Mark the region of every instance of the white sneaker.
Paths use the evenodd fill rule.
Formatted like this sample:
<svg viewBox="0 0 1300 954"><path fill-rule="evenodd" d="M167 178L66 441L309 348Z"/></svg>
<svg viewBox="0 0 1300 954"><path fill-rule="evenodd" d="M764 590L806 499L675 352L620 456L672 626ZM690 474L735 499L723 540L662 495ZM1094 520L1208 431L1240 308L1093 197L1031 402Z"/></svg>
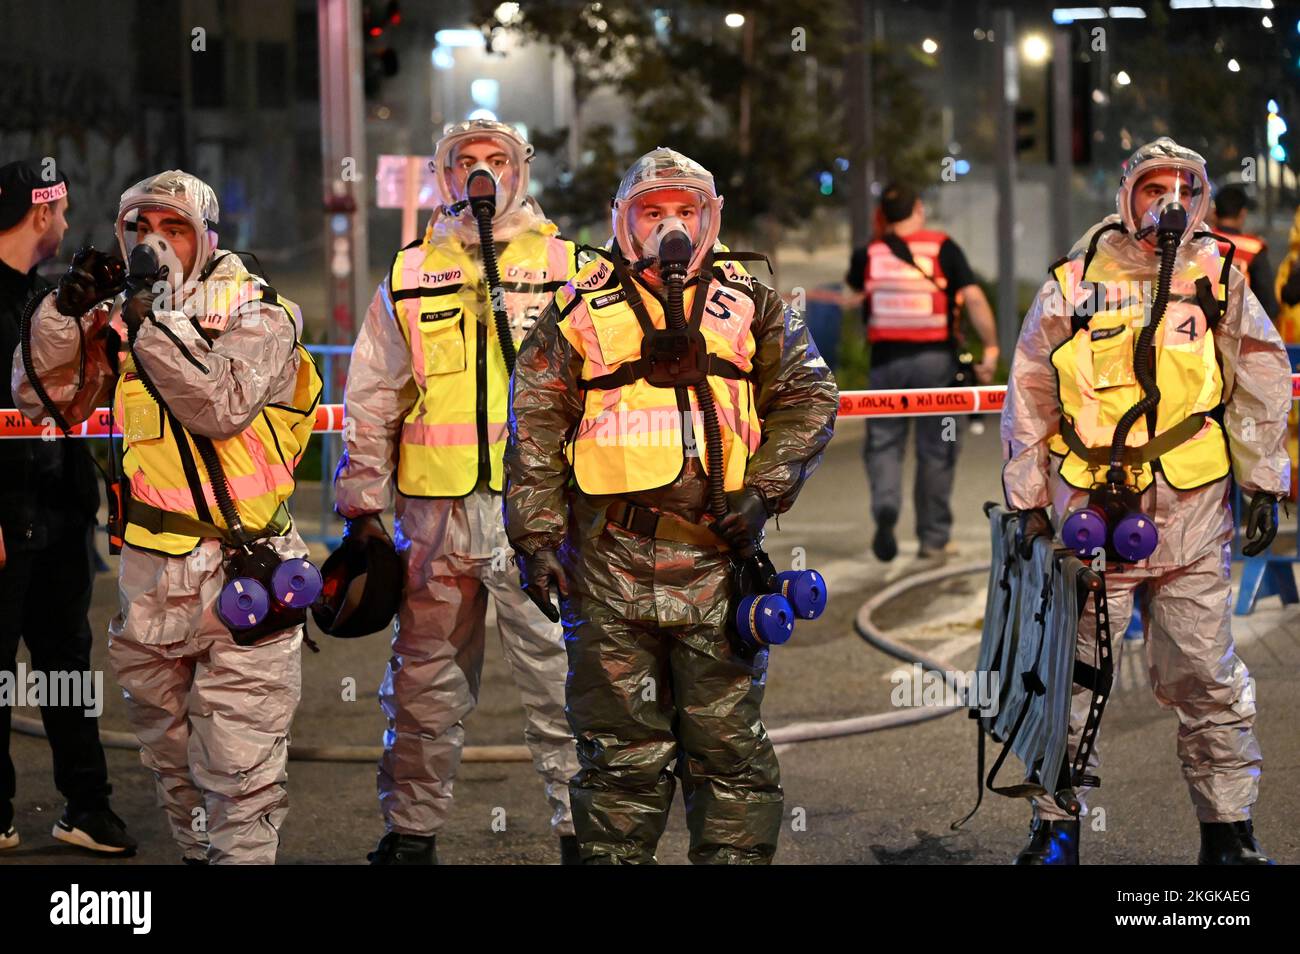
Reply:
<svg viewBox="0 0 1300 954"><path fill-rule="evenodd" d="M20 836L12 825L11 825L7 832L0 833L0 850L6 850L15 848L19 846L21 842Z"/></svg>

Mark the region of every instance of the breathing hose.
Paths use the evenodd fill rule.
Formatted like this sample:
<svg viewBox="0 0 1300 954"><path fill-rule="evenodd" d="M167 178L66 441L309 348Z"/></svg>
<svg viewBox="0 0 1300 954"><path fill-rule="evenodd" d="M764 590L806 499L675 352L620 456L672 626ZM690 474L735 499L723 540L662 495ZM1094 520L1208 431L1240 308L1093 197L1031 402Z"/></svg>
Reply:
<svg viewBox="0 0 1300 954"><path fill-rule="evenodd" d="M52 401L39 379L35 370L31 344L31 322L37 309L50 294L56 294L52 288L46 295L32 295L22 311L20 322L20 346L21 358L26 376L35 394L56 425L66 434L70 428L66 419ZM84 362L84 349L82 349L82 359ZM80 332L80 322L78 328Z"/></svg>
<svg viewBox="0 0 1300 954"><path fill-rule="evenodd" d="M1150 317L1140 334L1135 349L1135 374L1145 396L1123 414L1116 426L1111 447L1110 466L1107 476L1108 483L1123 484L1123 455L1128 435L1136 422L1157 407L1161 396L1150 360L1150 350L1156 333L1166 311L1181 231L1162 229L1159 233L1160 263Z"/></svg>
<svg viewBox="0 0 1300 954"><path fill-rule="evenodd" d="M494 207L485 202L479 202L474 204L474 213L477 223L485 275L489 288L490 303L493 313L497 335L507 372L513 377L516 358L516 352L505 307L503 290L501 285L492 224L494 215Z"/></svg>
<svg viewBox="0 0 1300 954"><path fill-rule="evenodd" d="M705 432L709 494L709 509L715 518L721 520L728 512L723 475L723 465L722 438L715 400L706 375L705 379L695 387L696 397L700 408ZM685 274L685 267L676 263L665 263L662 267L663 278L668 297L666 316L667 324L674 330L685 330L687 326L683 305Z"/></svg>

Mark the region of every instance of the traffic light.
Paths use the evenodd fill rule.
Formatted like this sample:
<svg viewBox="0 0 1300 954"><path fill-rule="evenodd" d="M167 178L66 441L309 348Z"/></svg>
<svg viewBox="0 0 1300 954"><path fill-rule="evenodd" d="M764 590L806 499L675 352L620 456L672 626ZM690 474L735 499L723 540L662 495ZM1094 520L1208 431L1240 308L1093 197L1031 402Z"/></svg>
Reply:
<svg viewBox="0 0 1300 954"><path fill-rule="evenodd" d="M1092 109L1093 105L1092 90L1094 84L1089 63L1075 60L1071 65L1070 108L1070 159L1073 165L1085 166L1091 163L1093 126ZM1047 126L1049 130L1054 128L1055 91L1053 87L1054 75L1049 75L1047 107ZM1052 163L1056 161L1054 136L1048 134L1047 139L1047 160Z"/></svg>
<svg viewBox="0 0 1300 954"><path fill-rule="evenodd" d="M385 6L382 16L376 15L375 10L378 5L366 3L362 9L362 28L366 44L363 65L363 90L365 98L372 99L377 95L384 80L397 74L400 67L398 55L391 43L391 30L402 22L399 3L395 0L390 0Z"/></svg>

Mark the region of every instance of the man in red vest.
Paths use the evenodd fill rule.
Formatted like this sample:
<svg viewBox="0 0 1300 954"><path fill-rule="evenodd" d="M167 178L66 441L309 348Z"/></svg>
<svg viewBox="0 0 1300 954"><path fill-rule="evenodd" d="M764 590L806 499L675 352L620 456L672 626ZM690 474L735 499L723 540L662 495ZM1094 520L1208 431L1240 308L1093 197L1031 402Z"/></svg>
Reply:
<svg viewBox="0 0 1300 954"><path fill-rule="evenodd" d="M863 295L863 312L871 348L871 389L951 387L957 374L958 308L963 305L983 344L983 356L974 369L977 381L984 385L992 381L999 360L994 316L961 249L943 232L926 228L924 207L914 189L893 183L882 192L879 206L884 222L883 232L853 255L845 283ZM939 416L916 419L917 464L914 493L920 559L939 557L952 552L950 496L958 449L958 430ZM894 530L900 509L902 465L908 434L909 418L881 418L868 423L865 455L876 531L871 547L878 560L891 561L898 553Z"/></svg>
<svg viewBox="0 0 1300 954"><path fill-rule="evenodd" d="M1215 197L1214 230L1222 236L1226 236L1234 247L1233 264L1246 275L1248 287L1259 300L1270 320L1276 321L1279 307L1274 291L1274 272L1268 259L1266 242L1262 237L1245 231L1246 212L1255 206L1241 185L1224 185ZM1229 242L1219 241L1220 254L1226 257Z"/></svg>

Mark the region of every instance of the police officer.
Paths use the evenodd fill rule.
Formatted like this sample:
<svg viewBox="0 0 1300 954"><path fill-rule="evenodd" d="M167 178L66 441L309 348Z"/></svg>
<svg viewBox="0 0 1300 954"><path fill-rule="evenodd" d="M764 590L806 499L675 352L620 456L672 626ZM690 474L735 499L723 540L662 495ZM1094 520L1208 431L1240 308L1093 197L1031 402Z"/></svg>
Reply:
<svg viewBox="0 0 1300 954"><path fill-rule="evenodd" d="M44 673L89 671L92 640L88 617L95 571L93 531L99 501L93 462L83 441L0 440L0 629L0 672L14 675L19 638L26 642L34 669ZM50 288L35 272L36 265L56 256L67 228L68 184L62 173L44 176L45 166L19 160L0 167L0 354L14 357L19 347L21 313L31 299ZM64 704L42 706L42 718L53 756L56 787L67 800L66 810L52 831L56 839L106 855L124 857L134 852L136 844L108 803L111 789L95 716L86 715L83 708ZM20 838L14 826L15 769L8 752L12 705L0 701L0 849L17 847ZM14 407L8 387L4 388L0 407Z"/></svg>
<svg viewBox="0 0 1300 954"><path fill-rule="evenodd" d="M993 314L960 247L944 232L926 227L924 206L914 189L893 183L882 192L879 208L884 229L866 248L855 250L845 281L851 288L863 294L863 313L871 349L871 389L934 388L951 386L957 373L957 314L963 305L983 343L983 355L973 369L979 384L991 383L999 357ZM957 432L946 433L943 417L917 417L914 505L921 560L952 554L950 497L958 450ZM910 423L909 419L884 417L868 423L865 456L875 530L871 551L882 561L894 560L898 549L894 529L900 511L902 468Z"/></svg>

